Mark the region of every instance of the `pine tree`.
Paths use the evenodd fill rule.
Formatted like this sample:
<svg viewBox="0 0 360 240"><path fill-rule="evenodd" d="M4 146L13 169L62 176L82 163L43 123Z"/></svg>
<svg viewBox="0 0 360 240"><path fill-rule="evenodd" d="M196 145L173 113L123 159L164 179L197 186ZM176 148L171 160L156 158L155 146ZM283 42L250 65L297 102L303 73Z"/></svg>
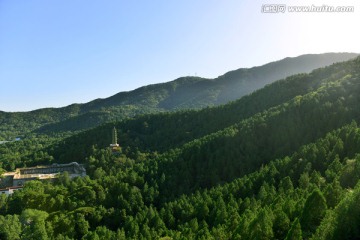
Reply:
<svg viewBox="0 0 360 240"><path fill-rule="evenodd" d="M317 227L320 223L325 214L327 208L326 201L322 193L317 189L310 194L310 195L307 199L304 206L303 211L301 215L300 221L303 233L304 233L304 237L308 237L313 233L314 233Z"/></svg>
<svg viewBox="0 0 360 240"><path fill-rule="evenodd" d="M262 240L272 239L274 235L272 227L273 227L273 213L268 209L262 209L258 215L252 222L249 227L251 239L257 239Z"/></svg>
<svg viewBox="0 0 360 240"><path fill-rule="evenodd" d="M293 223L285 239L286 240L302 240L302 232L300 223L298 218L296 218Z"/></svg>

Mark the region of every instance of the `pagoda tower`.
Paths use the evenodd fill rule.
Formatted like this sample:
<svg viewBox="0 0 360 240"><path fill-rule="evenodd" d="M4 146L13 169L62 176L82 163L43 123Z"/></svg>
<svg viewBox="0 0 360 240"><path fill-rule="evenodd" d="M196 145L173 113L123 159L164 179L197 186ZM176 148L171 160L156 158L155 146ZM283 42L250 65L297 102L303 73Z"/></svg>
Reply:
<svg viewBox="0 0 360 240"><path fill-rule="evenodd" d="M117 142L117 131L115 127L114 126L112 133L112 143L110 145L111 148L115 148L119 147L119 144Z"/></svg>

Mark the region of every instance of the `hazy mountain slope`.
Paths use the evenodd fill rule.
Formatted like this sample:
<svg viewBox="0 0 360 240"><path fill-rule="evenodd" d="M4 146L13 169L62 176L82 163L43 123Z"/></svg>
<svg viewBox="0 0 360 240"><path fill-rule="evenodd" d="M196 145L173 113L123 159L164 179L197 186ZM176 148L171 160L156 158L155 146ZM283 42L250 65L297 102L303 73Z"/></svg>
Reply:
<svg viewBox="0 0 360 240"><path fill-rule="evenodd" d="M115 106L122 104L140 104L160 107L168 110L179 109L197 108L225 103L239 98L252 92L257 89L261 88L267 84L286 77L299 73L307 73L315 69L333 64L334 63L348 60L357 56L357 54L351 53L327 53L323 54L314 54L302 55L298 57L285 59L260 66L247 69L239 69L227 73L214 79L207 79L196 77L183 77L171 82L146 86L130 92L120 93L106 99L101 99L82 105L82 111L96 110L104 107Z"/></svg>
<svg viewBox="0 0 360 240"><path fill-rule="evenodd" d="M358 59L353 61L335 64L326 68L318 69L309 74L301 74L289 77L284 80L278 81L236 101L222 106L195 111L187 111L172 113L166 113L151 115L146 115L118 123L117 127L119 131L120 142L126 146L129 145L136 146L143 151L165 151L170 148L178 147L188 142L221 130L269 109L286 103L298 97L309 94L313 94L319 89L328 87L328 84L358 73ZM89 132L86 138L88 150L94 144L101 146L106 146L110 137L110 131L105 129L111 129L113 124L109 124L94 130L94 133ZM75 145L79 143L84 143L83 138L79 135L69 139L71 145Z"/></svg>
<svg viewBox="0 0 360 240"><path fill-rule="evenodd" d="M182 159L212 159L220 164L222 158L214 158L214 151L227 152L234 152L234 156L242 156L244 150L247 154L243 164L249 164L247 160L258 163L289 153L301 145L323 136L327 132L360 118L358 105L359 101L360 57L355 60L333 65L326 68L317 70L310 74L302 74L273 84L247 97L227 105L198 111L187 111L175 113L151 115L117 123L116 126L119 130L119 141L123 147L135 147L142 151L158 151L162 152L175 148L182 147L185 143L194 142L188 147L197 149L196 154L191 150L191 157L186 154L178 160L185 163ZM85 158L91 152L92 146L105 147L109 144L112 124L108 124L69 138L53 150L55 158L67 161ZM289 96L274 102L274 105L267 105L268 100L277 89L279 94L284 94L288 90ZM285 87L291 84L298 86L292 90ZM247 167L237 170L239 174ZM229 172L235 170L230 165ZM226 142L230 142L231 147L227 146ZM206 169L203 165L199 170ZM264 105L258 104L263 101ZM244 107L249 104L248 109Z"/></svg>
<svg viewBox="0 0 360 240"><path fill-rule="evenodd" d="M24 135L30 131L48 125L40 130L40 132L83 130L106 122L113 121L141 114L156 112L191 108L196 109L225 103L239 98L274 81L297 73L308 72L316 68L323 67L332 63L347 60L356 56L354 53L328 53L324 54L314 54L304 55L293 58L288 58L261 66L248 69L240 69L229 72L215 79L207 79L196 77L188 77L180 78L171 82L146 86L129 92L122 92L105 99L98 99L85 104L74 104L63 108L53 109L42 109L30 112L18 113L8 113L0 112L0 139L6 139L13 138L18 135Z"/></svg>
<svg viewBox="0 0 360 240"><path fill-rule="evenodd" d="M213 80L192 77L182 78L167 83L152 85L140 88L131 92L120 93L109 98L101 100L96 100L82 106L84 111L93 111L100 108L108 110L111 105L110 111L103 111L100 115L95 113L102 118L96 122L93 118L81 118L83 125L79 124L78 116L71 118L65 122L56 123L41 128L40 132L65 131L76 129L85 129L89 126L95 126L102 122L119 120L125 116L131 117L137 114L127 110L125 114L117 114L117 112L124 112L123 106L115 106L120 103L142 109L141 113L178 109L197 108L225 103L229 101L234 100L259 88L275 80L300 72L308 72L315 68L310 66L322 67L338 61L343 61L356 55L354 54L347 54L328 53L317 55L313 54L305 55L294 58L288 58L262 66L249 69L241 69L230 72ZM95 115L91 112L90 115Z"/></svg>
<svg viewBox="0 0 360 240"><path fill-rule="evenodd" d="M216 104L222 104L239 98L265 86L265 85L292 75L299 73L308 73L314 69L315 69L330 65L333 63L349 60L353 55L346 54L341 57L335 53L328 53L324 54L310 54L292 58L286 58L282 60L263 65L264 66L255 67L248 69L240 69L229 72L217 78L216 82L221 91L218 96Z"/></svg>

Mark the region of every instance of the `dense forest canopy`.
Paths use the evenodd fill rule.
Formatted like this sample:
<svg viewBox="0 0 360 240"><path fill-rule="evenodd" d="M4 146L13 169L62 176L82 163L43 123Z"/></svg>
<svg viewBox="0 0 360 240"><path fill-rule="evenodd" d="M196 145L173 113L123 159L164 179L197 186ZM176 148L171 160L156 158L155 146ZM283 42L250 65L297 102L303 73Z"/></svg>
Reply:
<svg viewBox="0 0 360 240"><path fill-rule="evenodd" d="M289 239L360 239L359 203L360 195L360 57L346 62L339 63L307 73L290 76L225 105L197 110L184 110L172 113L160 113L140 116L110 123L75 134L55 130L35 133L29 138L0 145L0 166L5 170L40 164L65 163L76 161L85 164L88 176L81 178L70 179L67 173L61 174L55 182L41 181L27 182L23 189L9 196L0 195L0 239ZM118 129L118 140L122 151L115 153L109 148L113 126Z"/></svg>

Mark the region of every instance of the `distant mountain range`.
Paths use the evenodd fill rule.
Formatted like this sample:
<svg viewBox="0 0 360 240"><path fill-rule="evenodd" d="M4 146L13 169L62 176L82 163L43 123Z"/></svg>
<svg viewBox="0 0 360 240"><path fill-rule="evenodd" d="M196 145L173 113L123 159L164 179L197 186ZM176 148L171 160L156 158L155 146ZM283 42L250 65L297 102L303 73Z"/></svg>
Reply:
<svg viewBox="0 0 360 240"><path fill-rule="evenodd" d="M60 108L48 108L27 112L0 112L0 140L10 140L18 136L24 136L32 132L41 133L61 132L82 130L94 127L107 122L115 121L142 114L188 109L197 109L224 104L237 99L280 79L299 73L308 73L315 69L327 66L337 62L346 61L359 55L355 53L326 53L324 54L309 54L291 58L287 58L261 66L250 68L241 68L227 73L214 79L209 79L198 77L182 77L170 82L145 86L129 92L121 92L108 98L95 100L84 104L74 104Z"/></svg>

